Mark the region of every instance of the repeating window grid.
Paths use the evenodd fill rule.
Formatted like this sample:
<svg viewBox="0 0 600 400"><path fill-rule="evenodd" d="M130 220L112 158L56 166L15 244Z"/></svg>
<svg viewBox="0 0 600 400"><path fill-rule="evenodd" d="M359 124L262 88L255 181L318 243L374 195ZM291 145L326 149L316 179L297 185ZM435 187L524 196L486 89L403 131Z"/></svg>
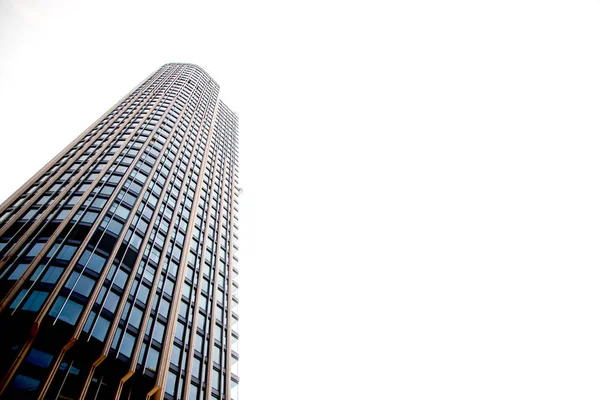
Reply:
<svg viewBox="0 0 600 400"><path fill-rule="evenodd" d="M73 177L73 170L72 172L68 172L68 177ZM102 139L103 142L106 142L106 139L108 135L105 135ZM76 180L74 179L70 180L72 181L67 181L65 178L65 182L62 183L67 183L71 182ZM10 243L10 238L9 240L3 239L4 242L6 240L7 243ZM63 172L63 177L66 176L67 172L65 172L64 174ZM24 224L23 223L22 228L26 226L28 225ZM81 163L79 164L77 164L81 167L83 164ZM102 154L101 157L103 157L107 154ZM14 238L17 235L13 235ZM96 140L100 140L100 137L99 139Z"/></svg>
<svg viewBox="0 0 600 400"><path fill-rule="evenodd" d="M181 382L182 382L184 378L183 375L180 375L178 389L178 395L180 395L181 390L182 386ZM200 232L199 228L197 224L198 220L197 219L196 224L194 227L194 231L196 234L196 236L200 237ZM188 329L186 333L186 334L187 341L191 335L191 330ZM170 388L172 386L173 391L175 390L173 385L169 385L169 382L173 383L175 381L172 379L170 379L167 383ZM206 170L210 172L210 161L208 161L207 167ZM173 377L173 371L169 372L169 378L174 378ZM187 357L187 353L184 347L184 352L183 357ZM180 351L174 349L175 354L179 354ZM193 271L190 275L192 277L197 276L199 275L194 275ZM195 304L191 304L190 307L190 311L195 305ZM191 271L191 270L189 268L185 271ZM198 341L199 344L203 343L200 341ZM185 361L182 365L186 365ZM194 291L194 298L195 296L195 289ZM196 358L194 358L194 360L199 360ZM210 156L207 159L210 160ZM198 334L196 331L196 335ZM191 327L194 328L194 326ZM169 396L169 394L166 395ZM189 266L189 261L188 264Z"/></svg>
<svg viewBox="0 0 600 400"><path fill-rule="evenodd" d="M108 285L105 283L106 290L103 292L103 296L98 296L96 303L103 312L106 308L105 303L116 283L115 279L122 271L123 261L121 260L118 264L117 269L109 271ZM150 153L146 151L143 158L138 163L138 168L131 174L130 178L132 183L140 173L142 166ZM115 211L123 206L123 201L132 185L131 184L127 187L127 191L116 204ZM94 321L93 324L90 328L90 335L94 335L94 331L97 321L92 318L88 317L88 320ZM121 229L128 229L133 226L135 232L135 230L142 220L138 219L136 223L129 227L125 226ZM131 212L131 208L127 206L124 207L127 211L127 214L122 216L125 221L127 217ZM108 226L115 216L115 212L110 218L109 222L104 226ZM139 192L138 196L142 194Z"/></svg>
<svg viewBox="0 0 600 400"><path fill-rule="evenodd" d="M43 175L41 179L33 184L37 187L50 178L53 178L57 170L68 162L76 152L74 151L84 147L108 122L111 119L126 106L127 100L119 104L108 116L104 118L102 122L93 129L71 148L71 150ZM29 191L26 192L26 197L21 196L9 210L7 209L0 220L0 222L6 221L10 216L23 202L28 200L36 191ZM131 106L129 108L126 112L130 112ZM132 97L133 94L129 96Z"/></svg>
<svg viewBox="0 0 600 400"><path fill-rule="evenodd" d="M185 111L182 114L180 110L179 114L182 115L177 124L173 123L173 126L167 126L165 130L170 132L174 127L177 130L187 130L187 136L176 135L169 144L184 148L184 152L174 159L169 158L169 163L173 163L180 168L189 164L191 160L197 160L204 151L206 146L208 130L206 126L197 121L197 114L191 114ZM195 164L189 169L188 176L180 174L181 170L179 170L177 175L173 175L165 185L169 185L173 193L179 194L183 188L184 192L180 198L182 200L175 209L172 204L168 204L167 201L162 202L165 207L173 208L171 212L175 212L179 224L187 220L190 224L189 207L196 191L200 192L198 182L200 170ZM230 188L231 180L224 172L229 170L230 165L226 158L231 157L227 149L231 148L229 141L215 136L214 142L210 144L211 150L215 146L219 148L215 155L213 165L218 167L216 174L211 177L212 183L221 189L215 191L215 187L211 186L205 196L209 199L213 198L218 204L222 199L225 203L231 196ZM222 261L216 257L211 258L213 268L205 268L206 272L214 275L218 274L219 279L211 278L208 290L211 291L209 299L210 303L205 306L209 309L214 306L212 299L214 296L215 285L218 294L219 286L225 294L220 295L222 307L220 307L221 313L228 312L229 306L223 295L229 293L225 288L225 282L229 282L227 269L219 268L215 264ZM211 332L215 340L211 349L209 346L211 335L206 335L204 346L201 346L205 352L215 352L214 362L223 369L227 368L226 363L226 359L220 359L220 356L225 357L225 352L227 348L227 341L223 334L222 328L227 325L226 317L222 315L221 320L224 326L216 325L215 332ZM231 199L228 204L223 203L223 216L219 210L216 214L212 212L213 208L207 206L206 202L201 202L198 206L199 210L203 205L205 209L202 213L205 219L211 219L210 228L214 231L216 227L216 221L221 219L226 223L231 204ZM225 239L229 232L227 228L223 227L222 232L226 235L224 236L217 232L217 238L212 238L213 242L211 252L216 255L219 249L225 256L228 245L232 241ZM188 310L191 308L195 300L193 291L194 285L201 285L200 281L205 282L204 274L200 276L192 274L192 281L187 280L183 283L191 287L192 296L182 296L179 301L189 302L188 306ZM178 227L172 229L170 247L167 252L168 253L169 261L173 260L173 256L172 250L179 247L173 245L184 240L185 230ZM179 313L180 320L183 324L185 333L183 344L188 342L190 334L189 328L187 324L191 315L189 311ZM162 282L163 291L160 293L165 294L166 284L168 279L167 263L163 263L162 270L167 277ZM207 110L211 117L216 103L216 96L210 98L209 103L212 107ZM220 392L225 393L222 376L212 378L214 382L220 383ZM71 201L77 194L69 192L68 196L64 198L63 206L69 205L64 203L68 200ZM104 228L107 228L114 215L109 212ZM192 145L191 141L196 139L196 136L201 133L197 146ZM193 95L190 102L194 106L198 100L197 96ZM110 281L120 270L120 264L111 275ZM206 373L208 369L207 367L203 374L202 382L208 380ZM178 386L180 387L179 391L180 393L183 380L180 374ZM139 212L143 211L143 207L148 201L140 203ZM206 107L204 101L198 105L201 110ZM122 315L129 315L132 308L128 308ZM184 89L183 94L190 97L190 92ZM158 230L153 229L151 234L156 237ZM198 240L196 245L202 248L202 241ZM211 321L215 321L215 315L211 312ZM209 86L218 88L218 85L214 85L211 80ZM71 289L71 293L77 285L77 280ZM70 173L78 172L78 167ZM175 299L171 299L171 305L174 304ZM60 251L60 247L56 247L56 252ZM78 216L83 218L83 211ZM219 269L222 269L223 275L219 273ZM186 289L183 293L189 293L190 291ZM186 357L188 354L182 354L181 357ZM198 75L194 69L193 75ZM129 247L129 240L125 242ZM203 236L198 235L199 240ZM116 262L122 263L122 259ZM177 333L179 340L181 335ZM80 274L77 279L84 275ZM66 210L62 207L60 211ZM150 193L150 189L146 193ZM49 202L52 200L47 198ZM130 185L126 187L129 189Z"/></svg>
<svg viewBox="0 0 600 400"><path fill-rule="evenodd" d="M202 387L201 382L205 382L207 368L203 367L206 365L208 344L206 342L208 335L205 335L211 301L214 287L214 282L211 276L214 258L207 258L207 252L202 253L202 248L208 246L208 240L209 236L205 229L207 226L208 208L211 202L211 198L202 197L199 206L199 213L196 220L195 230L198 236L198 256L193 276L198 283L194 291L200 290L200 296L197 304L192 304L193 309L192 316L196 312L197 321L191 325L194 333L194 344L188 348L193 356L192 369L190 372L192 385L198 387ZM212 153L207 156L207 164L205 168L205 179L209 179L212 183ZM207 240L203 240L206 236Z"/></svg>
<svg viewBox="0 0 600 400"><path fill-rule="evenodd" d="M151 339L153 337L155 333L154 334L155 328L151 326L156 324L156 317L151 321L147 325L146 334L150 335L152 333ZM144 352L146 351L150 351L150 348L147 348L148 340L146 336L143 345L145 350L140 353L139 361L142 362L145 360L146 356ZM171 259L167 258L163 264L163 271L165 271L165 275L167 275L165 270L165 266L171 263ZM166 207L170 200L167 197L163 203L163 207ZM172 141L177 147L181 138ZM174 179L170 179L172 180L168 183L171 185L171 189L174 185ZM156 310L157 305L156 301L153 305L152 310ZM172 195L176 194L172 189L168 192ZM176 160L181 164L181 157ZM163 279L162 284L164 285L167 283ZM169 215L164 215L166 221ZM157 285L156 277L154 284ZM168 210L171 208L164 208L164 210ZM152 291L156 294L156 289ZM148 367L147 362L146 360L146 367ZM156 224L160 223L158 220ZM160 301L161 297L158 298ZM159 226L154 226L157 227Z"/></svg>
<svg viewBox="0 0 600 400"><path fill-rule="evenodd" d="M141 135L143 138L143 131L138 131L138 135L134 137L134 139L129 142L129 146L125 150L125 152L129 152L133 147ZM89 168L95 168L91 171L95 171L95 169L103 160L104 155L108 154L110 147L102 153L100 157L96 160L94 165ZM86 185L85 180L84 183L80 185L73 188L70 193L74 191L83 191L81 189L83 185ZM127 135L120 135L117 139L113 144L114 149L116 144L120 138L126 138ZM50 218L47 223L38 232L42 232L46 225L52 220ZM36 240L37 238L35 235L30 241L30 243ZM117 168L123 164L116 163ZM59 208L58 206L55 213L58 213ZM95 172L90 172L88 175L89 176ZM25 251L26 245L25 247L21 253ZM17 236L16 233L13 237ZM122 162L123 158L120 159Z"/></svg>
<svg viewBox="0 0 600 400"><path fill-rule="evenodd" d="M214 361L219 360L219 354L212 352L215 347L215 338L218 328L222 330L216 323L218 319L218 315L223 313L225 304L219 305L215 294L219 292L218 287L219 267L217 258L218 238L213 234L220 235L218 227L220 225L218 211L222 207L217 207L216 211L211 204L210 211L210 216L207 220L211 234L207 236L207 242L206 246L207 254L207 259L210 264L210 268L206 270L213 275L210 284L211 292L207 309L209 310L207 322L211 328L210 335L206 335L203 346L208 357L208 363L202 374L201 391L205 390L207 379L210 379L214 385L220 386L222 380L219 366L215 371ZM222 169L222 157L219 157L219 151L217 141L217 136L212 142L211 147L215 156L215 174L210 189L211 196L215 201L215 205L219 205L219 194L220 190L217 183L219 177L219 170ZM210 369L212 371L210 376L205 372ZM221 316L221 322L225 322ZM218 126L215 128L218 133Z"/></svg>
<svg viewBox="0 0 600 400"><path fill-rule="evenodd" d="M118 342L119 336L120 335L116 335L115 339L114 343L115 341L115 345L117 340ZM138 222L139 224L139 219ZM143 204L142 205L143 207Z"/></svg>
<svg viewBox="0 0 600 400"><path fill-rule="evenodd" d="M100 182L99 183L97 187L96 195L92 198L95 200L98 196L98 195L102 190L103 188L107 187L110 178ZM69 232L64 238L61 244L65 242L70 235L68 234L70 233L76 228L77 224L73 224ZM79 218L77 221L79 223L84 216L84 213L87 212L87 208L82 211L79 212ZM50 256L50 260L52 260L55 255L57 254L58 250L57 248L56 251ZM92 203L93 205L93 201L90 201L88 207L88 209ZM122 164L116 164L117 169ZM109 176L115 176L114 174L114 170L113 170L111 175ZM41 272L38 276L38 280L41 275ZM137 174L137 170L135 173ZM37 283L37 281L33 283ZM129 185L128 188L129 190ZM68 296L67 299L68 301Z"/></svg>
<svg viewBox="0 0 600 400"><path fill-rule="evenodd" d="M147 136L145 137L149 136L142 131L138 131L138 136ZM71 231L72 231L74 227L72 227ZM103 182L107 182L105 181L100 181ZM122 156L121 159L122 160L123 160ZM14 301L13 304L14 306ZM22 298L21 300L23 300ZM106 179L106 176L105 177ZM101 194L101 191L100 192Z"/></svg>
<svg viewBox="0 0 600 400"><path fill-rule="evenodd" d="M194 253L198 251L199 240L194 248L192 246L191 254L194 260L190 265L190 261L189 257L186 272L191 271L187 276L192 278L184 281L185 293L192 293L191 299L193 303L189 304L189 297L183 295L180 299L180 307L183 305L186 311L182 314L180 311L179 315L181 320L177 326L182 331L177 333L183 337L185 334L185 340L181 341L181 347L176 341L171 352L177 356L171 358L171 372L178 372L178 364L183 366L180 377L180 381L185 373L185 369L189 352L186 347L190 338L193 326L191 319L193 316L192 308L194 304L196 289L198 287L200 278L198 270L188 268L194 266L196 258ZM178 394L181 395L182 386L181 382L178 385ZM199 329L203 332L205 327L202 325ZM203 282L206 282L206 278L202 277ZM196 371L190 371L193 373ZM177 360L177 362L172 361Z"/></svg>

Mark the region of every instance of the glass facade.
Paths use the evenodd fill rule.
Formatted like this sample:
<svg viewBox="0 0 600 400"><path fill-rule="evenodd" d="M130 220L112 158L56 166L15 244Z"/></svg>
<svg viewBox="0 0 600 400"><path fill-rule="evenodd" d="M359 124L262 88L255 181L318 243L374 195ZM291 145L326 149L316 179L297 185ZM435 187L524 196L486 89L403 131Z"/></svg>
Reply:
<svg viewBox="0 0 600 400"><path fill-rule="evenodd" d="M237 296L238 118L219 98L219 86L198 66L187 64L168 64L160 68L97 121L0 206L0 397L30 399L210 399L237 399L237 349Z"/></svg>

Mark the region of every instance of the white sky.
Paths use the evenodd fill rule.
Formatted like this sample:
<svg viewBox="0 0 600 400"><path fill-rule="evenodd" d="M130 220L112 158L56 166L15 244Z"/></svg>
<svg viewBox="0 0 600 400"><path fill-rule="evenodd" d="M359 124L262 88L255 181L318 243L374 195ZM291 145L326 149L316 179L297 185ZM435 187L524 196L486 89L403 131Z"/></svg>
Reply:
<svg viewBox="0 0 600 400"><path fill-rule="evenodd" d="M240 230L241 400L298 399L597 399L600 395L600 184L600 0L409 1L255 1L249 2L105 1L99 2L2 0L0 10L0 201L8 196L144 77L166 62L191 62L200 65L221 84L223 100L240 115L242 197Z"/></svg>

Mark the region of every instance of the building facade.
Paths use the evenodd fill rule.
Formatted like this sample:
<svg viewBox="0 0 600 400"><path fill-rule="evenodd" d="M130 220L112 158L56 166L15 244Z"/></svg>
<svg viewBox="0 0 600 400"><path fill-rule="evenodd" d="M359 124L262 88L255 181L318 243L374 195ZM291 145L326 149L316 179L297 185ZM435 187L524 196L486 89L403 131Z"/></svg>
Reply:
<svg viewBox="0 0 600 400"><path fill-rule="evenodd" d="M238 126L238 117L219 98L219 85L198 66L187 64L168 64L161 67L115 105L0 206L0 399L238 399L237 346L237 294Z"/></svg>

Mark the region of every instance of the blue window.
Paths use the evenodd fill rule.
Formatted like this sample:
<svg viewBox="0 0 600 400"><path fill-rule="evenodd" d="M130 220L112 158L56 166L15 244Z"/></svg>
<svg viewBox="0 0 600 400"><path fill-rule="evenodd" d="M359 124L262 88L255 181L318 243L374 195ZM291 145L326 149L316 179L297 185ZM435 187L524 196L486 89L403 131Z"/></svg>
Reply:
<svg viewBox="0 0 600 400"><path fill-rule="evenodd" d="M77 249L77 246L68 245L64 245L58 254L56 258L60 260L69 261L72 259L73 255Z"/></svg>
<svg viewBox="0 0 600 400"><path fill-rule="evenodd" d="M53 356L45 352L32 348L32 349L27 358L26 361L31 364L39 366L44 368L48 368L52 362Z"/></svg>
<svg viewBox="0 0 600 400"><path fill-rule="evenodd" d="M127 333L125 333L123 337L123 340L121 345L120 352L124 355L128 357L131 357L132 352L135 339L131 334Z"/></svg>
<svg viewBox="0 0 600 400"><path fill-rule="evenodd" d="M153 336L153 340L154 340L160 343L162 342L164 333L164 328L165 328L163 324L159 322L156 322Z"/></svg>
<svg viewBox="0 0 600 400"><path fill-rule="evenodd" d="M108 223L108 225L107 230L112 233L117 237L123 228L123 224L113 219L113 220Z"/></svg>
<svg viewBox="0 0 600 400"><path fill-rule="evenodd" d="M17 392L33 392L37 389L41 382L38 380L28 376L21 374L16 375L11 384L11 389Z"/></svg>
<svg viewBox="0 0 600 400"><path fill-rule="evenodd" d="M212 373L212 388L218 391L220 390L220 372L213 368Z"/></svg>
<svg viewBox="0 0 600 400"><path fill-rule="evenodd" d="M110 322L104 318L103 317L99 317L96 323L96 325L92 334L94 337L101 341L105 339L106 334L110 325Z"/></svg>
<svg viewBox="0 0 600 400"><path fill-rule="evenodd" d="M58 318L59 319L73 325L76 323L80 313L81 313L83 306L70 300L65 303L65 297L59 296L55 303L50 311L49 315L55 317L57 316L64 303L64 307Z"/></svg>
<svg viewBox="0 0 600 400"><path fill-rule="evenodd" d="M168 314L170 306L170 302L165 299L162 299L162 300L159 307L159 315L161 315L166 318L168 317Z"/></svg>
<svg viewBox="0 0 600 400"><path fill-rule="evenodd" d="M11 274L9 275L8 280L18 280L23 274L29 265L30 264L20 264L15 267L15 268Z"/></svg>
<svg viewBox="0 0 600 400"><path fill-rule="evenodd" d="M193 359L192 371L192 376L196 378L199 378L200 370L200 359L199 359L195 357Z"/></svg>
<svg viewBox="0 0 600 400"><path fill-rule="evenodd" d="M83 329L85 333L86 332L89 332L95 317L97 315L95 312L91 312L87 319Z"/></svg>
<svg viewBox="0 0 600 400"><path fill-rule="evenodd" d="M175 365L180 365L181 348L179 346L175 345L172 348L170 363L174 364Z"/></svg>
<svg viewBox="0 0 600 400"><path fill-rule="evenodd" d="M154 348L150 348L148 354L146 364L146 368L151 371L156 371L157 364L159 356L159 352L155 349Z"/></svg>
<svg viewBox="0 0 600 400"><path fill-rule="evenodd" d="M22 289L19 293L15 298L11 304L9 308L14 310L24 297L26 295L27 291L26 289Z"/></svg>
<svg viewBox="0 0 600 400"><path fill-rule="evenodd" d="M168 373L165 391L170 395L174 395L176 382L176 376L173 372L169 371Z"/></svg>
<svg viewBox="0 0 600 400"><path fill-rule="evenodd" d="M105 308L109 311L113 313L115 312L115 310L120 298L117 294L112 291L108 293L106 301L104 305Z"/></svg>
<svg viewBox="0 0 600 400"><path fill-rule="evenodd" d="M85 296L89 296L95 284L95 281L85 276L81 276L75 288L75 292Z"/></svg>
<svg viewBox="0 0 600 400"><path fill-rule="evenodd" d="M52 266L47 269L46 273L42 276L41 282L48 283L56 283L64 270L64 268L53 266Z"/></svg>
<svg viewBox="0 0 600 400"><path fill-rule="evenodd" d="M59 221L60 221L64 220L66 216L70 213L71 210L69 209L62 209L54 218L54 220Z"/></svg>
<svg viewBox="0 0 600 400"><path fill-rule="evenodd" d="M98 273L100 273L105 264L106 260L105 258L94 253L92 253L87 249L83 254L80 259L79 264L83 265L87 264L86 268L88 268Z"/></svg>
<svg viewBox="0 0 600 400"><path fill-rule="evenodd" d="M37 242L31 247L29 251L26 255L28 257L33 257L37 256L40 251L45 244L47 242L45 241L41 242Z"/></svg>
<svg viewBox="0 0 600 400"><path fill-rule="evenodd" d="M40 263L36 268L34 272L30 275L29 280L30 281L36 281L44 270L46 265L44 263Z"/></svg>
<svg viewBox="0 0 600 400"><path fill-rule="evenodd" d="M107 199L102 198L98 197L92 204L92 207L103 208L107 201Z"/></svg>
<svg viewBox="0 0 600 400"><path fill-rule="evenodd" d="M124 288L126 281L127 281L128 275L124 270L120 269L119 270L116 275L114 282L115 286L116 286L120 288Z"/></svg>
<svg viewBox="0 0 600 400"><path fill-rule="evenodd" d="M114 190L114 187L107 185L106 186L105 185L99 193L105 195L110 196Z"/></svg>
<svg viewBox="0 0 600 400"><path fill-rule="evenodd" d="M138 292L137 299L143 303L146 303L149 293L149 288L146 286L142 284Z"/></svg>
<svg viewBox="0 0 600 400"><path fill-rule="evenodd" d="M192 383L191 384L189 388L189 396L188 398L192 399L196 399L198 394L198 387Z"/></svg>
<svg viewBox="0 0 600 400"><path fill-rule="evenodd" d="M143 312L139 308L135 307L132 310L129 322L133 327L139 328L139 326Z"/></svg>
<svg viewBox="0 0 600 400"><path fill-rule="evenodd" d="M43 303L46 299L48 295L48 292L37 291L33 291L23 306L22 309L26 311L38 311L41 307Z"/></svg>
<svg viewBox="0 0 600 400"><path fill-rule="evenodd" d="M92 225L98 216L98 214L97 212L89 211L87 212L86 212L81 220L81 223L88 224Z"/></svg>
<svg viewBox="0 0 600 400"><path fill-rule="evenodd" d="M138 234L134 234L132 239L130 243L133 248L138 249L142 241L142 239Z"/></svg>
<svg viewBox="0 0 600 400"><path fill-rule="evenodd" d="M130 212L130 211L128 208L124 207L121 205L119 205L115 213L117 215L122 218L126 220Z"/></svg>
<svg viewBox="0 0 600 400"><path fill-rule="evenodd" d="M176 327L175 337L180 340L183 341L184 331L185 333L185 328L183 324L177 320Z"/></svg>

